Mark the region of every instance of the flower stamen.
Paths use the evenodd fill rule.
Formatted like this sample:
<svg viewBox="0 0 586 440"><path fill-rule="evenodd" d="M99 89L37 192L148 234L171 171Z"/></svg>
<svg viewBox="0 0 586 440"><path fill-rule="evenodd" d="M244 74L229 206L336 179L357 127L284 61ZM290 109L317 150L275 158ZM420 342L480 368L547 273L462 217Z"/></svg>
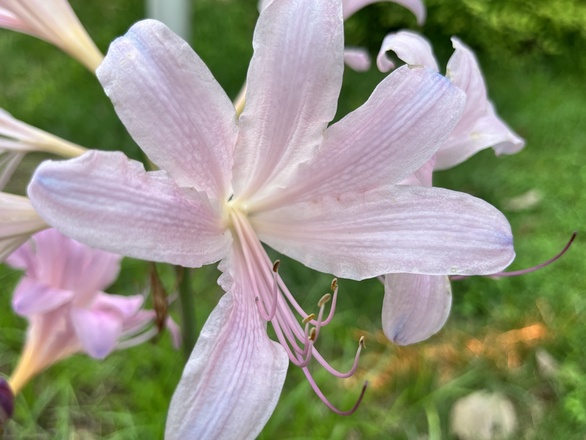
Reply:
<svg viewBox="0 0 586 440"><path fill-rule="evenodd" d="M351 409L344 411L340 410L333 405L325 396L321 390L318 386L313 377L307 368L302 368L303 371L312 388L316 394L328 408L334 412L339 415L346 416L352 415L358 408L365 394L368 384L365 380L363 387L359 396L357 400Z"/></svg>
<svg viewBox="0 0 586 440"><path fill-rule="evenodd" d="M522 275L530 273L538 270L550 265L556 261L564 255L568 251L575 239L577 235L577 231L574 231L571 236L569 240L560 252L559 252L553 257L549 259L544 262L532 267L524 269L513 271L505 271L487 275L484 275L484 277L497 279L503 277L513 277ZM459 275L457 276L451 276L450 279L453 280L459 280L469 278L470 276Z"/></svg>

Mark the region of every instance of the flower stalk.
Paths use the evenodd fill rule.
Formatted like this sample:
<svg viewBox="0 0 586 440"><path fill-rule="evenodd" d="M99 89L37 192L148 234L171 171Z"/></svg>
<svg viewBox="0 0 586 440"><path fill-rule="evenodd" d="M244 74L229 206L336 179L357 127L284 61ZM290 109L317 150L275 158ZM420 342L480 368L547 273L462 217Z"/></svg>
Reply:
<svg viewBox="0 0 586 440"><path fill-rule="evenodd" d="M192 289L191 276L191 270L180 266L176 266L176 272L178 283L178 287L181 318L182 346L186 359L188 359L197 340L197 330L195 310L194 293Z"/></svg>

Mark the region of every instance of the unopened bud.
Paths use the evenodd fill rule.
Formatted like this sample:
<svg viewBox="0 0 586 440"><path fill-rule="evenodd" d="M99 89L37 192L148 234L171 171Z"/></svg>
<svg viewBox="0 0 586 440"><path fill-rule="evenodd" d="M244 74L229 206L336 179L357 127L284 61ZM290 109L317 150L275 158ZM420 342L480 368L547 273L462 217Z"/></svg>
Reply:
<svg viewBox="0 0 586 440"><path fill-rule="evenodd" d="M0 377L0 432L2 431L2 427L6 422L6 421L12 417L14 408L14 396L12 390L10 386L6 380Z"/></svg>

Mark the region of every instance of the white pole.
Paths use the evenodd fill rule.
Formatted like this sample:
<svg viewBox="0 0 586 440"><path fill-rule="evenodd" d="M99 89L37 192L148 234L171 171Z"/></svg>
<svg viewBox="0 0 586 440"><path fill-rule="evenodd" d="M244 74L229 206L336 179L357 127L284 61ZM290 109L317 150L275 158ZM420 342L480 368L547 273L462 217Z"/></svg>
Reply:
<svg viewBox="0 0 586 440"><path fill-rule="evenodd" d="M187 41L190 41L191 35L191 7L189 0L147 0L147 16L158 20L164 23L180 36Z"/></svg>

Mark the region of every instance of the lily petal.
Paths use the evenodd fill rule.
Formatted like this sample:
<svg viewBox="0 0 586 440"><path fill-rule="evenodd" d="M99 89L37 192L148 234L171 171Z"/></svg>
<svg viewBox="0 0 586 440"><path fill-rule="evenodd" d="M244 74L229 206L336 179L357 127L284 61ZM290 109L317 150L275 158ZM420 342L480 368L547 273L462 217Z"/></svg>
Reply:
<svg viewBox="0 0 586 440"><path fill-rule="evenodd" d="M60 288L76 292L76 297L85 300L92 300L95 292L102 290L114 282L119 273L121 256L100 250L90 248L51 229L40 232L34 236L36 258L33 260L37 262L37 277L52 286L59 286Z"/></svg>
<svg viewBox="0 0 586 440"><path fill-rule="evenodd" d="M484 115L487 103L487 93L484 79L477 61L472 51L465 46L456 38L452 38L453 46L455 50L448 63L446 69L446 75L452 82L466 93L467 100L462 119L459 123L457 128L467 128L477 120Z"/></svg>
<svg viewBox="0 0 586 440"><path fill-rule="evenodd" d="M377 57L377 66L381 72L387 72L394 68L394 64L390 58L385 54L389 51L393 51L399 59L412 66L419 65L428 67L436 71L440 71L429 42L417 33L410 31L401 31L396 33L388 34L384 39Z"/></svg>
<svg viewBox="0 0 586 440"><path fill-rule="evenodd" d="M398 4L411 11L415 16L419 25L424 25L426 14L425 6L421 0L386 0ZM357 11L371 4L386 1L384 0L343 0L344 19L346 19L352 15Z"/></svg>
<svg viewBox="0 0 586 440"><path fill-rule="evenodd" d="M91 307L95 309L110 310L116 311L123 320L125 325L126 321L132 320L132 318L136 316L143 305L144 301L143 295L121 296L123 295L108 294L100 292L97 295Z"/></svg>
<svg viewBox="0 0 586 440"><path fill-rule="evenodd" d="M34 209L29 200L25 197L0 192L0 261L3 261L23 244L35 233L47 227L47 225Z"/></svg>
<svg viewBox="0 0 586 440"><path fill-rule="evenodd" d="M343 21L340 0L302 1L298 0L272 1L262 10L255 29L253 42L254 52L248 72L246 102L244 110L239 119L240 131L239 144L235 151L234 188L237 197L248 197L275 180L273 187L286 178L295 165L308 159L321 142L323 131L336 114L337 100L341 88L343 69Z"/></svg>
<svg viewBox="0 0 586 440"><path fill-rule="evenodd" d="M422 341L430 337L441 329L449 316L452 298L450 280L445 276L437 276L414 274L387 274L385 278L385 293L382 312L382 321L383 331L389 340L399 345L407 345Z"/></svg>
<svg viewBox="0 0 586 440"><path fill-rule="evenodd" d="M262 429L276 406L284 381L289 360L283 348L268 338L265 325L261 320L251 292L237 291L242 288L235 285L232 293L225 294L206 322L199 337L170 405L165 436L167 440L177 440L201 438L242 439L254 439Z"/></svg>
<svg viewBox="0 0 586 440"><path fill-rule="evenodd" d="M162 171L146 173L140 163L127 159L123 154L91 151L76 159L60 162L46 161L38 167L29 186L29 194L35 207L46 220L63 233L88 245L116 253L143 259L195 267L217 261L226 255L231 243L231 234L222 227L220 218L204 195L195 191L182 190Z"/></svg>
<svg viewBox="0 0 586 440"><path fill-rule="evenodd" d="M193 187L200 191L207 191L215 197L226 197L229 189L234 147L237 135L235 110L230 100L207 67L188 44L163 24L154 20L144 20L131 27L127 34L113 42L104 61L96 73L106 92L114 104L117 113L134 139L157 166L167 171L180 186Z"/></svg>
<svg viewBox="0 0 586 440"><path fill-rule="evenodd" d="M525 145L525 141L517 135L496 115L492 104L488 101L487 106L486 114L476 121L471 131L465 132L455 130L453 134L437 153L435 169L438 170L449 169L461 163L481 150L492 147L496 155L507 154L513 154L521 150Z"/></svg>
<svg viewBox="0 0 586 440"><path fill-rule="evenodd" d="M57 46L82 63L93 73L103 57L80 22L67 0L1 0L0 5L0 26L17 31L29 34L42 39Z"/></svg>
<svg viewBox="0 0 586 440"><path fill-rule="evenodd" d="M77 336L84 350L92 357L98 359L103 359L115 349L123 329L123 319L119 311L112 308L99 306L91 309L79 308L72 308L71 313L71 320Z"/></svg>
<svg viewBox="0 0 586 440"><path fill-rule="evenodd" d="M12 305L15 312L22 316L31 316L35 314L44 313L54 309L71 300L75 294L73 291L51 287L47 284L36 281L25 276L18 284L13 295Z"/></svg>
<svg viewBox="0 0 586 440"><path fill-rule="evenodd" d="M437 154L436 163L436 169L445 169L450 168L464 161L479 151L491 147L495 150L496 154L513 154L521 150L524 146L524 140L515 134L496 114L494 109L487 97L484 79L474 53L458 39L454 37L452 41L455 51L448 63L446 75L467 94L466 106L462 118L446 142Z"/></svg>
<svg viewBox="0 0 586 440"><path fill-rule="evenodd" d="M361 72L369 70L371 63L370 55L366 49L359 47L346 47L344 51L344 61L347 66L356 71Z"/></svg>
<svg viewBox="0 0 586 440"><path fill-rule="evenodd" d="M326 130L323 143L315 157L307 164L302 165L296 175L283 190L253 206L251 210L263 210L292 203L299 200L308 200L324 196L363 191L385 184L397 183L418 169L430 159L451 132L458 120L465 101L465 95L441 75L426 68L405 66L396 70L381 82L366 103Z"/></svg>
<svg viewBox="0 0 586 440"><path fill-rule="evenodd" d="M335 197L328 196L261 213L251 218L251 223L260 237L266 244L314 269L346 278L359 279L369 278L389 273L418 273L438 275L457 274L489 274L502 270L512 261L514 254L510 225L502 213L484 201L463 193L436 188L397 185L389 186L363 193L353 193Z"/></svg>

